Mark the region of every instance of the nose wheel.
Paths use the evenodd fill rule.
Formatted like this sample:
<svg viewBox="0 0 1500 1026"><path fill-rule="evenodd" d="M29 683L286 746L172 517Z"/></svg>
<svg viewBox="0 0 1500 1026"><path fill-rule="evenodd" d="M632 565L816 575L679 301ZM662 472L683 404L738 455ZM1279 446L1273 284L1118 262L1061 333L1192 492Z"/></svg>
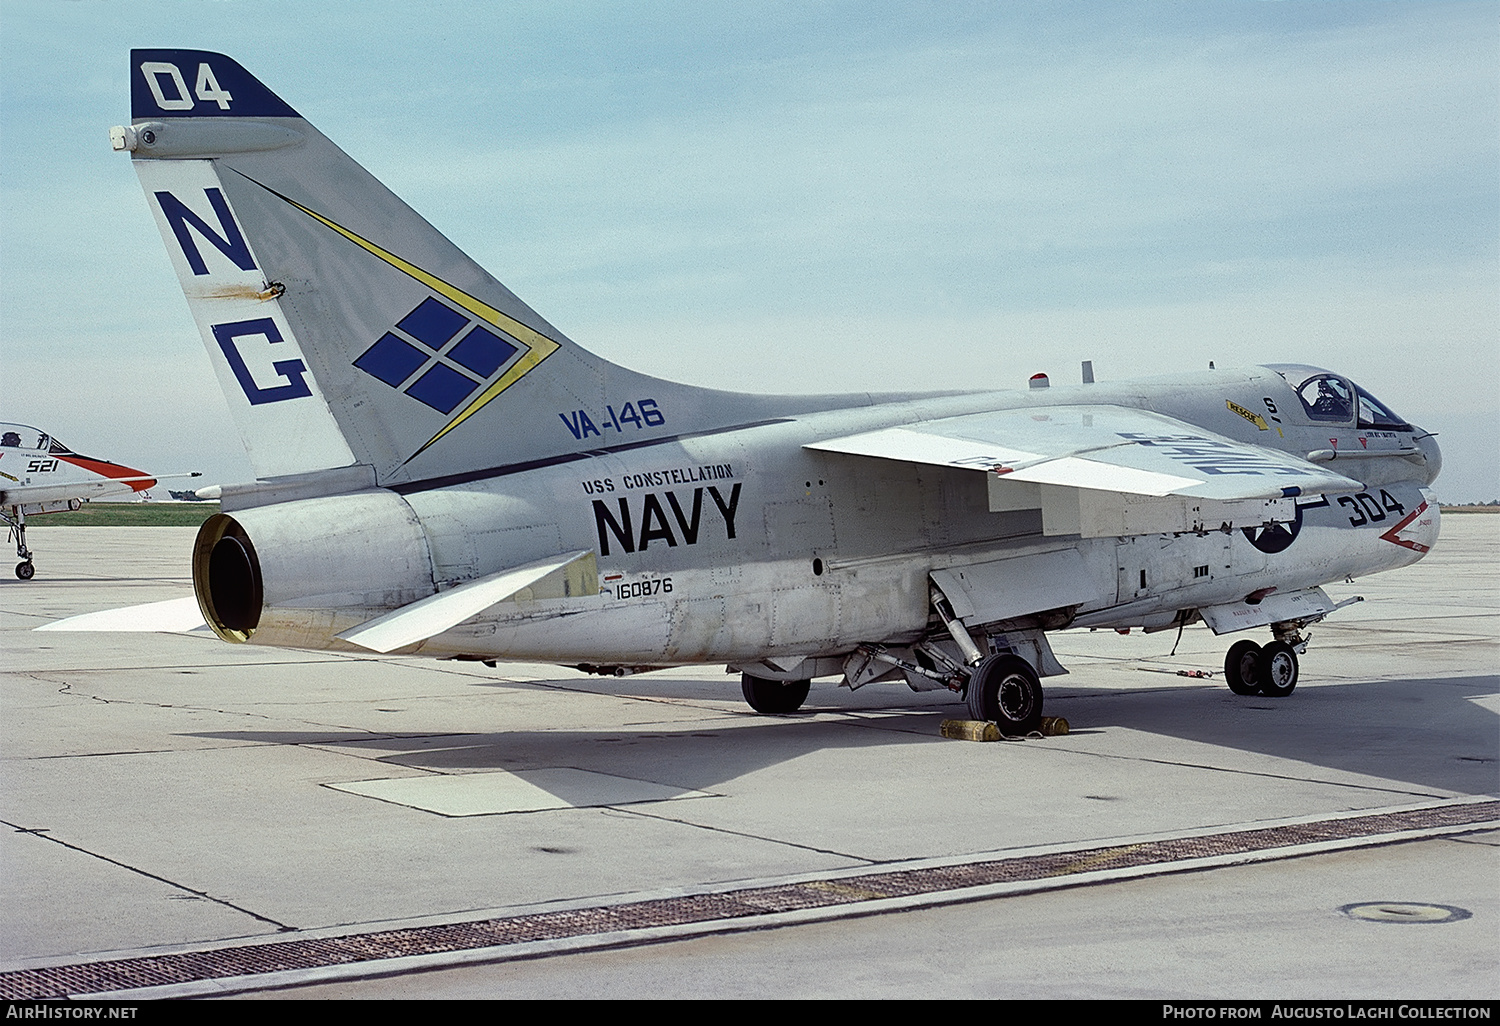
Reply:
<svg viewBox="0 0 1500 1026"><path fill-rule="evenodd" d="M16 541L16 554L22 561L15 566L15 575L19 580L28 581L33 578L35 571L33 560L33 554L26 544L25 527L25 516L23 508L18 505L8 507L0 507L0 519L12 532Z"/></svg>
<svg viewBox="0 0 1500 1026"><path fill-rule="evenodd" d="M1296 629L1276 633L1290 635L1286 640L1279 638L1262 647L1249 639L1236 642L1227 652L1225 662L1225 679L1231 691L1239 696L1260 695L1268 697L1287 697L1295 689L1299 676L1298 647L1305 648L1306 642L1297 636Z"/></svg>
<svg viewBox="0 0 1500 1026"><path fill-rule="evenodd" d="M1299 672L1298 658L1294 648L1282 641L1273 641L1261 649L1258 680L1260 693L1268 697L1285 697L1291 694L1297 683Z"/></svg>
<svg viewBox="0 0 1500 1026"><path fill-rule="evenodd" d="M1260 693L1259 674L1261 658L1261 646L1251 640L1242 640L1233 644L1226 655L1225 664L1225 678L1230 689L1236 695L1248 696Z"/></svg>

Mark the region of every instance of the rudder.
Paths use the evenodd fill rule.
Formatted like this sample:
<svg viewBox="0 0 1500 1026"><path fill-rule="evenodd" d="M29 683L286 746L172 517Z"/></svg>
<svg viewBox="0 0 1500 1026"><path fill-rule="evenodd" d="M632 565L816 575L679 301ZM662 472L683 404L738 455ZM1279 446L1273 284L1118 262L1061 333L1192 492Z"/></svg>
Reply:
<svg viewBox="0 0 1500 1026"><path fill-rule="evenodd" d="M231 58L204 51L134 50L131 55L132 126L112 132L116 149L128 149L258 477L282 477L353 465L369 465L379 485L444 478L488 467L525 464L574 451L631 444L743 422L769 413L764 399L668 383L611 364L570 342ZM819 404L807 397L793 405L806 409Z"/></svg>

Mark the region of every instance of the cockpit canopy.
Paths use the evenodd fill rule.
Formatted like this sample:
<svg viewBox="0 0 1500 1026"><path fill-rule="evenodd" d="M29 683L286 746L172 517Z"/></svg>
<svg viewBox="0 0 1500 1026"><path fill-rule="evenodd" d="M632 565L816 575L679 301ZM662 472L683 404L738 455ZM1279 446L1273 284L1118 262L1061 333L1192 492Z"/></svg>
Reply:
<svg viewBox="0 0 1500 1026"><path fill-rule="evenodd" d="M1411 431L1411 426L1368 392L1345 377L1312 366L1279 364L1267 366L1283 377L1297 393L1307 417L1313 422L1346 425L1353 421L1358 428L1400 431Z"/></svg>
<svg viewBox="0 0 1500 1026"><path fill-rule="evenodd" d="M72 451L39 429L25 425L9 423L0 423L0 447L45 451L54 454L71 454Z"/></svg>

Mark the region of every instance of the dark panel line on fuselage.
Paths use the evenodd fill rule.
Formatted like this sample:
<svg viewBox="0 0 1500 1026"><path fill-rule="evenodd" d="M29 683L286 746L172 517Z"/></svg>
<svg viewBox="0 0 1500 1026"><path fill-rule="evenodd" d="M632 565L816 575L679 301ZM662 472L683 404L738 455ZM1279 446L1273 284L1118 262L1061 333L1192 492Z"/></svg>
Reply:
<svg viewBox="0 0 1500 1026"><path fill-rule="evenodd" d="M399 494L405 495L506 476L587 459L686 440L776 424L792 422L792 418L774 418L701 431L684 433L570 453L422 480L381 486Z"/></svg>

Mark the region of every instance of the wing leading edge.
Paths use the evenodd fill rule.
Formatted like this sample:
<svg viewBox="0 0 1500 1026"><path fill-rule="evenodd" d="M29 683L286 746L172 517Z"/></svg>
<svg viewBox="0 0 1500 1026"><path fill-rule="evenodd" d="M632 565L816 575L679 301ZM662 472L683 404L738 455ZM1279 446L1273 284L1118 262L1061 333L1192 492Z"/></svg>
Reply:
<svg viewBox="0 0 1500 1026"><path fill-rule="evenodd" d="M1247 524L1294 518L1294 497L1330 491L1362 490L1359 482L1274 449L1238 442L1164 415L1118 406L1092 405L1013 409L928 421L805 444L806 449L977 471L987 474L991 510L1042 509L1045 534L1095 537L1217 528L1225 523Z"/></svg>

